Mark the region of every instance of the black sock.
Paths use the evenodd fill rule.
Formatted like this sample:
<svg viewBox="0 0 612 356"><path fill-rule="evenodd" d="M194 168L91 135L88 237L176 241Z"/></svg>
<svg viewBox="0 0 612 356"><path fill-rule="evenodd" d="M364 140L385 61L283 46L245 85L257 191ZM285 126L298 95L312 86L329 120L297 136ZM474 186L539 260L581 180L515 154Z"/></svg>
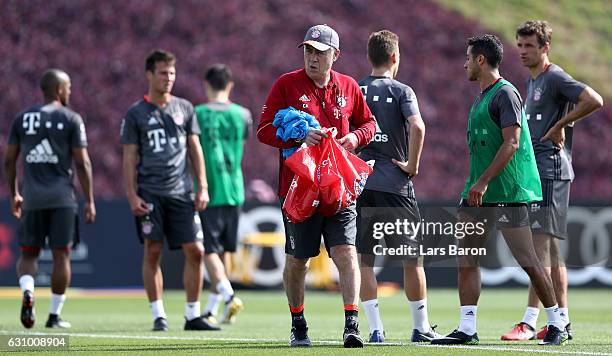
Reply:
<svg viewBox="0 0 612 356"><path fill-rule="evenodd" d="M306 325L306 320L305 320L303 311L302 311L294 313L294 312L291 313L292 321L292 326L301 326Z"/></svg>
<svg viewBox="0 0 612 356"><path fill-rule="evenodd" d="M345 326L347 326L350 324L356 323L358 318L358 311L354 310L345 310Z"/></svg>

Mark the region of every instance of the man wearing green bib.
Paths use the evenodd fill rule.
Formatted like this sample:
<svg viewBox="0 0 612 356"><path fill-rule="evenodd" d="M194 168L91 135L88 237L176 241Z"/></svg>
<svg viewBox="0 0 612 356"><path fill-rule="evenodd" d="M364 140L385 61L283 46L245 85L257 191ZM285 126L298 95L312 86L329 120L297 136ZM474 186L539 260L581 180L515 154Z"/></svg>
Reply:
<svg viewBox="0 0 612 356"><path fill-rule="evenodd" d="M227 270L230 254L236 252L240 208L245 199L243 175L241 167L244 142L251 132L252 120L250 112L245 108L228 100L233 86L232 73L228 67L222 64L215 64L206 71L204 83L208 102L194 107L201 131L200 141L206 161L208 188L210 199L207 209L200 214L204 235L205 256L204 261L211 283L209 299L204 311L204 317L214 322L219 302L224 301L224 311L221 319L222 323L233 323L237 313L243 309L243 302L236 296L227 275Z"/></svg>
<svg viewBox="0 0 612 356"><path fill-rule="evenodd" d="M459 240L459 247L471 251L484 246L493 225L497 225L514 257L527 274L547 313L548 319L548 331L541 345L561 345L567 338L555 298L550 277L536 256L529 223L527 204L542 199L541 186L530 135L520 96L516 88L500 76L499 68L503 55L503 47L498 38L492 34L468 38L467 59L464 65L469 80L478 82L481 90L470 111L467 134L467 141L470 153L470 173L463 191L458 216L460 222L472 222L486 226L485 234L468 236ZM469 255L458 256L458 287L461 306L460 323L458 328L445 337L432 340L432 344L478 344L479 340L476 331L477 304L481 290L480 278L479 255Z"/></svg>

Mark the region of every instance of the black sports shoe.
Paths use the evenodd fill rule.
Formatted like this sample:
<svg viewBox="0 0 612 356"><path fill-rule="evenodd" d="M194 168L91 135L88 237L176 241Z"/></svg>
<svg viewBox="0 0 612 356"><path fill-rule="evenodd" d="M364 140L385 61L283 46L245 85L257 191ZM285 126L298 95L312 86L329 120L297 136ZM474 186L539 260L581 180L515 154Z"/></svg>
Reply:
<svg viewBox="0 0 612 356"><path fill-rule="evenodd" d="M471 345L478 345L479 341L477 334L469 335L456 329L445 337L437 338L431 340L431 344L446 345L454 345L458 344Z"/></svg>
<svg viewBox="0 0 612 356"><path fill-rule="evenodd" d="M309 347L312 345L307 333L308 332L308 328L304 322L303 325L293 325L291 329L290 340L290 347Z"/></svg>
<svg viewBox="0 0 612 356"><path fill-rule="evenodd" d="M68 322L63 320L56 314L49 314L49 317L45 325L45 327L50 328L71 328L71 324Z"/></svg>
<svg viewBox="0 0 612 356"><path fill-rule="evenodd" d="M411 338L411 342L430 342L434 339L443 337L442 335L436 332L435 333L435 328L438 326L436 325L432 326L431 325L429 331L425 332L421 332L417 329L413 329L412 337Z"/></svg>
<svg viewBox="0 0 612 356"><path fill-rule="evenodd" d="M363 348L364 344L363 340L360 335L358 328L358 323L356 317L351 316L347 318L347 323L344 330L343 337L343 346L346 348Z"/></svg>
<svg viewBox="0 0 612 356"><path fill-rule="evenodd" d="M205 319L201 316L200 316L190 320L186 320L184 327L184 330L213 330L211 331L222 330L219 326L211 324L209 321Z"/></svg>
<svg viewBox="0 0 612 356"><path fill-rule="evenodd" d="M22 325L26 328L32 328L35 322L34 296L32 292L28 290L23 292L22 304L20 316L21 321Z"/></svg>
<svg viewBox="0 0 612 356"><path fill-rule="evenodd" d="M154 320L152 331L168 331L168 326L167 319L163 317L159 317Z"/></svg>
<svg viewBox="0 0 612 356"><path fill-rule="evenodd" d="M553 325L548 325L547 332L543 340L538 345L563 345L568 339L568 334L564 329L563 331Z"/></svg>
<svg viewBox="0 0 612 356"><path fill-rule="evenodd" d="M565 326L565 330L568 336L568 340L573 340L573 337L571 327L571 323L569 323Z"/></svg>

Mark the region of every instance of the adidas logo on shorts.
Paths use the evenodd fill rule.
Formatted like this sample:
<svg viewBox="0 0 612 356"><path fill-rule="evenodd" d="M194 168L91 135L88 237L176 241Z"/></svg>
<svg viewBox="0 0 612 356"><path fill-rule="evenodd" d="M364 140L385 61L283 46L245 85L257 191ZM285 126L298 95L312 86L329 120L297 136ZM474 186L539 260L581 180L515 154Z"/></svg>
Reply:
<svg viewBox="0 0 612 356"><path fill-rule="evenodd" d="M26 157L26 163L41 163L58 164L59 160L58 156L54 153L49 141L45 138L30 151Z"/></svg>
<svg viewBox="0 0 612 356"><path fill-rule="evenodd" d="M508 223L509 221L509 219L505 216L507 215L502 215L498 220L498 222Z"/></svg>

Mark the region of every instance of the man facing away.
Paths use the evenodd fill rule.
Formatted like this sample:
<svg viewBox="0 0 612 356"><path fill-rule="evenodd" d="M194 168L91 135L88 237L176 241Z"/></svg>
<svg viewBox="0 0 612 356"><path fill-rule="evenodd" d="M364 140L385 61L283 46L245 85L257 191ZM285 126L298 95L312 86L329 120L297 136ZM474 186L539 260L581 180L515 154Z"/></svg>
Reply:
<svg viewBox="0 0 612 356"><path fill-rule="evenodd" d="M361 282L360 297L370 328L370 342L384 342L384 329L378 306L376 276L373 269L376 243L370 230L362 231L371 227L365 221L363 208L372 211L381 208L379 214L374 214L374 218L377 223L381 219L393 223L396 218L416 223L421 221L412 181L417 174L425 135L425 125L421 117L416 96L412 88L394 79L397 74L400 62L399 39L397 35L387 30L371 33L368 43L368 59L372 66L372 74L359 82L368 106L377 120L377 131L372 142L362 149L359 156L366 161L375 160L374 171L367 180L365 188L357 201L358 222L357 227L357 249L360 260ZM413 322L412 342L428 342L439 335L432 330L428 318L426 292L426 279L421 258L415 255L402 260L404 275L404 290L409 301ZM405 236L392 235L385 239L387 247L414 244Z"/></svg>
<svg viewBox="0 0 612 356"><path fill-rule="evenodd" d="M155 50L146 58L145 71L149 86L147 95L128 110L122 122L120 133L123 150L123 171L125 188L130 206L135 218L138 237L144 245L143 278L154 321L153 331L168 331L168 324L162 300L163 278L160 266L164 237L171 249L182 249L185 259L183 281L186 292L185 317L184 330L219 330L217 326L212 325L201 316L199 300L203 282L203 261L204 249L202 243L203 236L197 211L204 210L209 200L204 163L198 136L200 132L192 104L183 99L170 94L176 78L175 56L167 51ZM190 160L199 189L192 199L192 181L187 168L187 155Z"/></svg>
<svg viewBox="0 0 612 356"><path fill-rule="evenodd" d="M208 102L194 107L201 131L200 140L206 163L206 171L210 201L206 210L200 212L204 236L205 255L204 260L210 280L210 295L204 311L204 317L213 320L216 316L218 305L223 300L224 308L222 323L234 323L237 314L243 309L243 303L235 294L227 275L232 253L236 253L238 234L238 225L241 207L245 199L243 174L241 166L244 144L252 129L252 117L249 110L229 100L234 84L230 68L223 64L216 64L207 69L204 80L204 86Z"/></svg>
<svg viewBox="0 0 612 356"><path fill-rule="evenodd" d="M348 150L367 144L374 135L375 121L366 104L355 80L332 70L332 66L340 54L338 33L327 25L317 25L310 28L299 46L303 48L304 68L282 75L274 84L269 94L262 112L257 134L261 142L280 149L300 146L302 141L291 140L284 142L276 137L276 129L272 124L274 117L278 111L291 106L314 116L322 127L335 127L338 131L339 143ZM344 305L345 325L343 336L343 347L364 347L358 328L358 298L360 279L359 266L355 247L356 227L356 212L354 204L328 218L318 213L301 223L290 222L284 215L286 242L285 246L286 258L283 281L289 304L292 322L290 341L291 346L311 346L304 311L304 283L309 259L318 255L322 236L330 256L338 269ZM286 196L294 173L285 165L279 149L280 170L279 195L281 202ZM308 146L318 145L326 134L319 130L311 129L303 140Z"/></svg>
<svg viewBox="0 0 612 356"><path fill-rule="evenodd" d="M567 238L567 216L569 205L570 185L574 178L574 171L571 163L572 143L574 124L602 106L603 98L591 88L584 84L575 80L556 64L552 64L547 54L551 51L552 29L546 21L530 20L520 25L515 32L521 62L529 71L530 75L527 81L527 94L525 109L542 186L543 200L530 204L530 219L535 248L539 258L551 275L555 295L560 307L560 314L569 339L572 340L567 298L567 272L559 246L559 240ZM536 338L541 339L545 336L547 329L546 325L536 334L536 324L539 313L539 301L533 287L529 287L528 304L521 322L515 325L513 329L502 336L502 340L527 340Z"/></svg>
<svg viewBox="0 0 612 356"><path fill-rule="evenodd" d="M71 82L68 74L58 69L49 69L43 75L40 82L45 104L32 106L16 116L10 130L4 165L11 199L11 212L19 221L18 233L21 255L17 263L17 272L22 293L21 321L25 328L33 327L35 320L34 297L34 278L37 272L37 263L41 248L48 246L51 250L53 258L53 270L51 276L51 299L48 318L45 327L69 328L71 324L59 318L66 298L65 292L71 280L70 257L70 248L78 242L78 205L73 182L72 164L74 160L77 175L86 200L84 212L86 223L95 221L96 213L94 200L91 163L88 153L85 127L81 116L68 108L71 91ZM21 154L24 175L21 196L17 178L17 160Z"/></svg>

